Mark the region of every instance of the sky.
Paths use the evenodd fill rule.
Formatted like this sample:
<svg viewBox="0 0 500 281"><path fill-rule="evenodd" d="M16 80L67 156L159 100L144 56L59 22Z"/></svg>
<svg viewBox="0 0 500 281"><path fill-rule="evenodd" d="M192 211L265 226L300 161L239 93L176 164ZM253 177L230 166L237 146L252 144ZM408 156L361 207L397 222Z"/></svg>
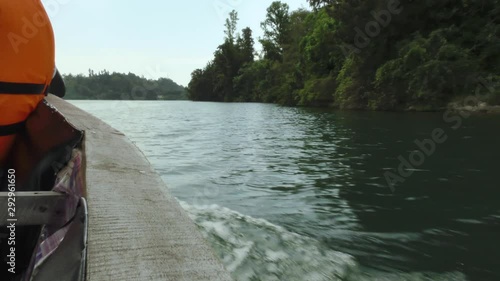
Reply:
<svg viewBox="0 0 500 281"><path fill-rule="evenodd" d="M236 10L240 16L238 31L248 26L254 31L254 38L258 49L257 39L263 35L259 23L265 20L266 10L274 0L187 0L177 1L155 0L42 0L51 19L56 37L56 64L61 72L67 74L88 74L88 70L100 71L105 69L111 72L131 72L152 79L163 77L172 79L180 85L188 86L192 70L204 67L208 61L212 59L214 51L223 41L225 20L232 9ZM292 10L309 7L306 0L285 0Z"/></svg>

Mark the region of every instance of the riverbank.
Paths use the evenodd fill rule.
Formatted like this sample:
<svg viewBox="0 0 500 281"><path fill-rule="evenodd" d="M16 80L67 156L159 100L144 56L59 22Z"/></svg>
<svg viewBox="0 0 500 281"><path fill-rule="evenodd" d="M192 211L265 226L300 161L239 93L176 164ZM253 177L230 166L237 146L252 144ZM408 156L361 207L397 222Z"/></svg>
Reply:
<svg viewBox="0 0 500 281"><path fill-rule="evenodd" d="M451 102L445 107L421 106L414 106L397 108L389 110L377 110L365 108L356 107L348 108L341 108L332 104L315 104L306 106L296 105L293 106L289 105L284 105L287 107L308 108L329 109L347 111L368 111L377 112L375 111L384 112L444 112L450 110L454 112L465 112L481 114L500 114L500 105L490 105L484 102L481 102L474 105L465 105L459 102ZM231 103L235 104L240 103L253 103L257 104L261 103L266 104L274 104L276 103L253 102L224 102L227 103ZM217 103L216 101L192 101L197 102Z"/></svg>
<svg viewBox="0 0 500 281"><path fill-rule="evenodd" d="M462 112L480 113L491 114L500 114L500 105L489 105L485 103L480 103L476 105L473 106L469 105L461 105L457 103L450 103L448 107L448 109L455 111Z"/></svg>
<svg viewBox="0 0 500 281"><path fill-rule="evenodd" d="M260 46L256 47L251 28L246 28L237 33L238 15L235 10L227 20L233 28L226 32L226 36L214 53L213 59L203 68L193 70L188 88L189 99L197 101L254 101L295 106L333 105L341 109L391 111L434 111L440 108L447 110L447 103L480 91L482 101L495 105L500 105L500 92L494 86L500 81L499 58L495 32L498 28L495 0L488 0L480 3L456 2L414 2L402 4L397 1L389 1L389 7L378 1L366 1L352 6L349 1L309 1L312 10L301 9L292 11L286 3L274 2L268 9L261 26L265 36L259 40ZM454 11L448 15L433 12L438 11ZM257 58L254 54L257 49L262 50Z"/></svg>

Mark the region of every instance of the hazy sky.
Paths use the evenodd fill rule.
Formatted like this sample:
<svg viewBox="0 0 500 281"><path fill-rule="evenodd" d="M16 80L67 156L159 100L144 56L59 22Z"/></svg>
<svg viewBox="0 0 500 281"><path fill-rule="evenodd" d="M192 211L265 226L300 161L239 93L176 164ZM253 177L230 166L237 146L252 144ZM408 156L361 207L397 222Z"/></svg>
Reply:
<svg viewBox="0 0 500 281"><path fill-rule="evenodd" d="M187 86L192 71L197 68L202 68L213 57L213 53L223 41L225 19L233 8L239 12L239 31L247 26L253 28L255 41L262 33L259 23L264 20L267 7L274 1L270 0L187 0L176 1L156 0L42 0L51 19L55 30L57 51L57 65L62 73L88 73L89 67L96 71L106 69L111 72L132 72L150 78L167 77L182 85ZM308 8L307 0L287 0L292 11L301 7Z"/></svg>

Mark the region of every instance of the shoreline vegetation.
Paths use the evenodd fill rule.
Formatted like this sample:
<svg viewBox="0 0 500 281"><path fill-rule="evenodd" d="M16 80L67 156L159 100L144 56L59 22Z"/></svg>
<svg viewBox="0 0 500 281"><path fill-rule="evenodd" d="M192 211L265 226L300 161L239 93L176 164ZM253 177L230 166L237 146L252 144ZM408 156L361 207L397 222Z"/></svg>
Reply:
<svg viewBox="0 0 500 281"><path fill-rule="evenodd" d="M358 1L338 0L308 0L311 8L291 11L286 3L275 1L268 7L265 21L260 24L265 34L259 40L261 52L256 51L252 30L248 27L237 33L238 17L237 11L232 11L226 21L224 42L215 50L214 57L204 68L194 70L188 88L189 99L195 101L238 102L254 102L275 103L290 106L326 107L359 110L416 111L441 111L449 109L459 111L484 112L500 112L500 6L500 0L465 1L461 0L427 1L391 0Z"/></svg>
<svg viewBox="0 0 500 281"><path fill-rule="evenodd" d="M97 73L90 69L87 76L81 74L77 75L68 74L63 76L66 86L66 94L65 99L72 100L187 100L187 92L185 88L166 78L161 78L154 80L138 76L132 73L125 74L116 72L110 73L104 70Z"/></svg>
<svg viewBox="0 0 500 281"><path fill-rule="evenodd" d="M490 114L491 113L496 114L500 114L500 105L496 105L494 106L488 105L485 103L480 103L480 104L476 106L466 105L460 105L453 103L451 103L448 108L453 111L461 112L480 113L486 113Z"/></svg>

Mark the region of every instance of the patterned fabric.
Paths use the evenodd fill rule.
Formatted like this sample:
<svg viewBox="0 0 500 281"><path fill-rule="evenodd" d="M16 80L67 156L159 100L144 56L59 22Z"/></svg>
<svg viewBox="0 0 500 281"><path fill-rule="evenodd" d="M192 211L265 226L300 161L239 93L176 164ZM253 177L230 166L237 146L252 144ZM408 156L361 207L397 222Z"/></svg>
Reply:
<svg viewBox="0 0 500 281"><path fill-rule="evenodd" d="M67 166L65 167L58 173L53 191L66 194L64 216L62 216L64 220L60 225L67 225L58 229L51 229L51 227L44 227L41 236L41 240L38 245L35 252L36 253L32 259L28 272L26 272L24 279L26 281L31 280L32 273L36 274L38 268L56 250L64 239L66 234L70 227L69 223L74 216L80 198L85 196L83 173L81 165L82 163L82 152L77 149L73 149L72 153L72 157Z"/></svg>

